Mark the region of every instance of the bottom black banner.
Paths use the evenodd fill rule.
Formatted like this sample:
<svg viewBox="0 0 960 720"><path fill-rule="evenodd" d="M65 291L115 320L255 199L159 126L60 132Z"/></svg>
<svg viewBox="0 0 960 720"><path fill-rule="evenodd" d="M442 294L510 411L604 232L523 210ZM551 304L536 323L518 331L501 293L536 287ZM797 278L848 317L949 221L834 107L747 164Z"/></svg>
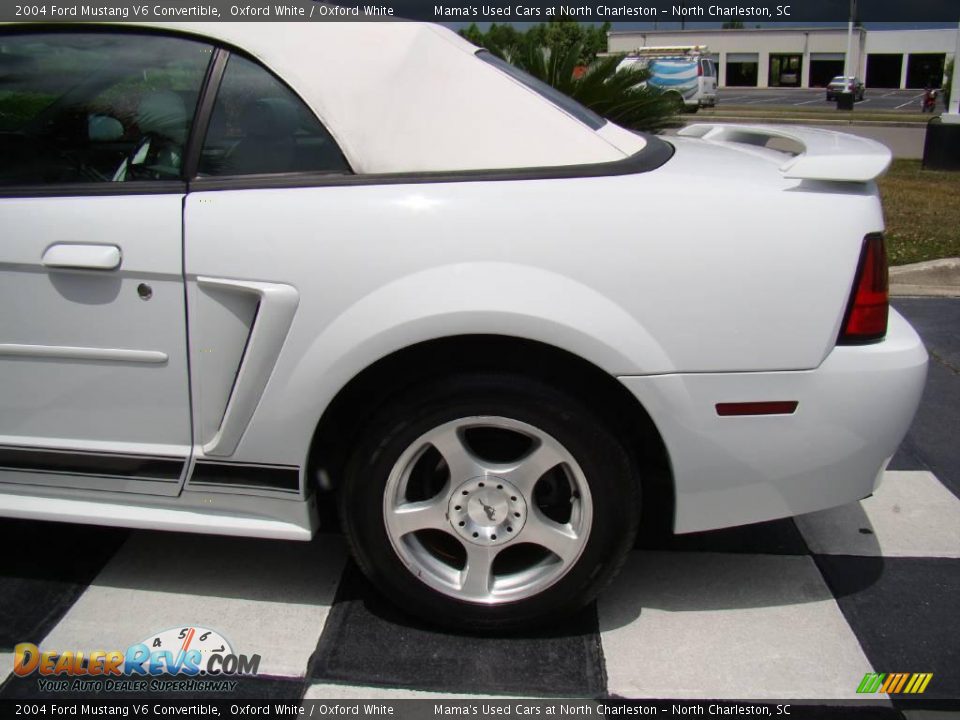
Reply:
<svg viewBox="0 0 960 720"><path fill-rule="evenodd" d="M616 698L602 700L481 698L476 697L444 698L435 699L370 700L356 699L306 700L295 702L240 700L236 701L148 700L54 700L22 701L0 700L0 717L122 717L165 718L176 717L225 718L282 718L299 717L322 718L399 718L414 720L452 716L480 718L613 717L778 717L792 720L812 718L904 719L904 711L919 709L960 714L960 701L913 701L892 703L884 700L761 700L631 700Z"/></svg>

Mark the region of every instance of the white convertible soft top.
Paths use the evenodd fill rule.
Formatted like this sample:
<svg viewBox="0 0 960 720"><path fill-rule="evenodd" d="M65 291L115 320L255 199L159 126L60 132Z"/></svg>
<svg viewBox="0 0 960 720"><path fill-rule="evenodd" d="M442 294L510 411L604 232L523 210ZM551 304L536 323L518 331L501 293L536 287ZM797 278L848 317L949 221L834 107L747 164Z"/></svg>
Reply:
<svg viewBox="0 0 960 720"><path fill-rule="evenodd" d="M411 22L335 22L247 23L143 23L150 26L195 34L236 46L257 58L290 85L324 121L357 173L436 171L559 166L622 160L644 148L645 139L611 123L595 131L506 74L475 56L477 48L442 26Z"/></svg>

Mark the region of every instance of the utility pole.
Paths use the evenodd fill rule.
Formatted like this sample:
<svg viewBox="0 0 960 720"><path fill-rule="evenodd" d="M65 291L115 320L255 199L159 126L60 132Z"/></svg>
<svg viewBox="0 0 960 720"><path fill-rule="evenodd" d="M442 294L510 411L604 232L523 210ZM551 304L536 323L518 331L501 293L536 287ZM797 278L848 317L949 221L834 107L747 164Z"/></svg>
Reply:
<svg viewBox="0 0 960 720"><path fill-rule="evenodd" d="M856 0L850 0L849 10L848 25L847 44L844 65L845 77L853 77L856 73L856 69L853 62L853 32L857 9Z"/></svg>
<svg viewBox="0 0 960 720"><path fill-rule="evenodd" d="M953 68L950 91L950 102L946 112L942 117L942 122L949 124L960 124L960 23L958 23L958 28L955 47L953 63Z"/></svg>
<svg viewBox="0 0 960 720"><path fill-rule="evenodd" d="M851 14L848 23L848 28L847 43L844 64L844 74L845 78L850 77L850 72L852 48L852 41L853 23L852 14L853 0L851 0ZM845 87L844 92L848 91Z"/></svg>
<svg viewBox="0 0 960 720"><path fill-rule="evenodd" d="M844 88L841 94L837 98L837 108L844 110L852 110L854 105L854 89L851 80L852 74L851 69L852 65L851 60L852 50L854 18L856 5L856 0L850 0L848 25L847 44L846 52L844 62Z"/></svg>
<svg viewBox="0 0 960 720"><path fill-rule="evenodd" d="M922 168L932 170L946 170L960 172L960 22L958 28L954 56L954 66L951 84L950 104L946 112L939 117L932 118L927 124L924 147Z"/></svg>

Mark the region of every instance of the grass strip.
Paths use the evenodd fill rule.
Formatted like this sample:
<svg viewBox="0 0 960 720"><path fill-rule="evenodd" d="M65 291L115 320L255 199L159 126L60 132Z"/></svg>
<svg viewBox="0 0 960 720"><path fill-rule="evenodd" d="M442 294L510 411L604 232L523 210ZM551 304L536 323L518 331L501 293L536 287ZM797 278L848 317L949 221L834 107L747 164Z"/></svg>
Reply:
<svg viewBox="0 0 960 720"><path fill-rule="evenodd" d="M878 182L884 206L888 256L891 266L948 257L960 257L960 172L942 172L922 170L920 160L899 159L894 161L889 171Z"/></svg>

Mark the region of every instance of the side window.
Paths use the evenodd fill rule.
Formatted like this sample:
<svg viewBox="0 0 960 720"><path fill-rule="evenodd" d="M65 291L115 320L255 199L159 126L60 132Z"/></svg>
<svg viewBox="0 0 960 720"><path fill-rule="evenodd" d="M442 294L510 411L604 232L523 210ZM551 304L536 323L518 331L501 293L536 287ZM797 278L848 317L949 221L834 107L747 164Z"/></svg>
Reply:
<svg viewBox="0 0 960 720"><path fill-rule="evenodd" d="M337 144L316 117L293 92L261 66L238 55L231 55L216 98L201 156L199 167L199 176L229 176L304 172L349 173L350 169Z"/></svg>
<svg viewBox="0 0 960 720"><path fill-rule="evenodd" d="M168 36L119 33L71 32L0 35L0 158L0 186L100 182L126 182L180 179L187 137L212 49L207 44Z"/></svg>

